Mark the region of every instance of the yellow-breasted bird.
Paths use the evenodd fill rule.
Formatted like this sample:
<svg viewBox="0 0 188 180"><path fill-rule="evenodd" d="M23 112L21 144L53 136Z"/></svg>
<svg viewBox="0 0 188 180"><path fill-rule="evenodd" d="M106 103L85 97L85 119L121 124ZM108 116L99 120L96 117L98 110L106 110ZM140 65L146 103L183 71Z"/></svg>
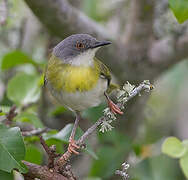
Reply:
<svg viewBox="0 0 188 180"><path fill-rule="evenodd" d="M74 149L78 149L79 147L74 139L75 134L78 123L81 118L80 113L81 111L90 107L96 106L100 104L103 97L105 95L107 99L109 107L113 113L117 113L121 114L123 113L110 99L107 93L114 89L115 85L111 84L111 77L109 69L102 62L95 58L95 54L98 49L103 46L111 44L111 42L107 41L100 41L91 36L87 34L76 34L68 37L62 41L54 48L51 56L48 63L45 74L45 84L50 91L53 96L63 105L68 108L76 114L76 118L74 126L69 140L68 152L78 154L78 152Z"/></svg>

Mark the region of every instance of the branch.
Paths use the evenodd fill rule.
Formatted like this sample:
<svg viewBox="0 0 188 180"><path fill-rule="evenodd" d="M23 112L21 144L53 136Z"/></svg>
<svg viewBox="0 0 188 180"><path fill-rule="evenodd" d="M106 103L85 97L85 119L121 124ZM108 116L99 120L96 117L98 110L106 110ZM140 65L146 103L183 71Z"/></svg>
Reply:
<svg viewBox="0 0 188 180"><path fill-rule="evenodd" d="M7 0L3 0L0 4L0 25L5 25L7 21L8 15L8 4Z"/></svg>
<svg viewBox="0 0 188 180"><path fill-rule="evenodd" d="M5 124L7 125L11 125L14 118L15 117L17 116L16 108L17 108L14 104L6 115Z"/></svg>
<svg viewBox="0 0 188 180"><path fill-rule="evenodd" d="M72 34L77 33L86 33L105 39L112 39L116 36L113 34L107 29L93 20L88 17L80 11L72 6L70 4L67 0L35 0L25 0L25 1L34 13L47 28L54 34L64 39L66 37Z"/></svg>
<svg viewBox="0 0 188 180"><path fill-rule="evenodd" d="M149 58L151 63L157 67L162 71L166 70L166 69L175 64L188 57L188 50L187 52L188 46L188 33L178 37L170 37L160 40L154 42L151 47L149 53Z"/></svg>
<svg viewBox="0 0 188 180"><path fill-rule="evenodd" d="M138 49L138 47L147 49L148 46L153 35L153 31L152 29L153 25L154 13L155 0L131 0L131 4L129 16L130 16L129 19L127 26L126 24L125 40L125 44L134 44Z"/></svg>
<svg viewBox="0 0 188 180"><path fill-rule="evenodd" d="M121 97L117 98L120 100L121 98L121 101L117 104L118 106L121 110L124 109L124 106L127 102L138 94L140 94L141 91L146 90L148 91L153 89L153 86L147 81L142 82L139 86L135 88L135 87L131 85L132 89L124 89L125 93L126 94L121 94ZM106 116L104 112L104 116L103 116L96 121L94 125L93 125L81 136L77 142L77 143L79 146L83 145L84 142L88 136L92 134L104 121L107 121L112 118L108 115ZM65 165L68 161L72 155L69 151L66 151L63 155L57 162L55 166L57 167L61 167ZM114 116L112 113L111 116ZM130 85L129 82L128 85Z"/></svg>
<svg viewBox="0 0 188 180"><path fill-rule="evenodd" d="M24 161L22 162L28 167L29 171L28 173L24 174L25 179L28 180L32 179L39 178L42 180L55 180L56 178L59 180L76 180L76 178L72 172L71 170L71 166L70 165L64 166L62 166L57 169L57 167L54 167L54 163L56 159L56 158L60 156L60 154L56 153L56 147L57 146L53 145L49 147L48 146L42 137L41 135L40 137L40 141L42 145L48 156L48 165L46 166L41 166L31 163Z"/></svg>
<svg viewBox="0 0 188 180"><path fill-rule="evenodd" d="M71 180L62 175L56 172L52 171L49 170L48 167L44 166L37 165L32 163L26 162L28 161L23 161L23 163L27 166L28 170L28 173L24 175L25 177L29 179L30 177L30 179L39 178L41 180Z"/></svg>
<svg viewBox="0 0 188 180"><path fill-rule="evenodd" d="M55 157L56 158L60 156L60 155L56 153L56 147L57 146L53 145L49 147L48 146L45 142L43 138L42 137L41 135L40 137L40 141L42 145L48 156L48 168L53 168L54 166Z"/></svg>
<svg viewBox="0 0 188 180"><path fill-rule="evenodd" d="M33 136L37 136L42 134L51 130L51 129L46 127L44 128L40 128L28 131L22 131L22 136L28 137Z"/></svg>

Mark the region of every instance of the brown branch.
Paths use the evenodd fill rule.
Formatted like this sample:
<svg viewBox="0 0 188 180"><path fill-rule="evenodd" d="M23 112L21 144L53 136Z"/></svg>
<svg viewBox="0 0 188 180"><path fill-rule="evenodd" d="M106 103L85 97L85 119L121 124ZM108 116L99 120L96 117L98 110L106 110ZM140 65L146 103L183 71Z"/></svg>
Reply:
<svg viewBox="0 0 188 180"><path fill-rule="evenodd" d="M62 175L52 170L51 170L46 166L42 166L31 163L24 161L22 162L27 166L28 170L28 173L24 175L28 180L29 178L34 180L34 178L39 178L41 180L71 180Z"/></svg>
<svg viewBox="0 0 188 180"><path fill-rule="evenodd" d="M7 125L11 125L13 120L16 115L17 117L16 107L14 104L6 115L5 125L6 124Z"/></svg>
<svg viewBox="0 0 188 180"><path fill-rule="evenodd" d="M48 156L48 168L53 168L54 166L55 157L56 158L60 156L60 155L56 153L56 147L57 146L53 145L49 147L48 146L45 142L43 138L42 137L41 135L40 137L40 141L42 145Z"/></svg>
<svg viewBox="0 0 188 180"><path fill-rule="evenodd" d="M25 1L32 10L34 13L47 28L54 34L62 38L64 38L68 36L69 35L76 33L86 33L91 34L98 37L106 39L113 39L115 36L107 29L85 15L80 11L72 6L71 5L67 0L54 0L56 1L48 0L25 0Z"/></svg>

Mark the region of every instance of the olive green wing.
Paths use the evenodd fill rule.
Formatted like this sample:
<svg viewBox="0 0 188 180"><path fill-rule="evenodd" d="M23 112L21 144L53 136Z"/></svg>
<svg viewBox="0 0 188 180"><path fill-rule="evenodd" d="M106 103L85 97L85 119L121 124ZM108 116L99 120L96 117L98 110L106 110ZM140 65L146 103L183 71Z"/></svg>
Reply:
<svg viewBox="0 0 188 180"><path fill-rule="evenodd" d="M108 67L95 57L95 61L97 62L99 69L100 73L100 77L107 80L108 84L108 88L106 92L109 93L110 93L114 90L118 88L119 88L119 86L115 84L112 84L111 81L111 74L109 69L108 68Z"/></svg>

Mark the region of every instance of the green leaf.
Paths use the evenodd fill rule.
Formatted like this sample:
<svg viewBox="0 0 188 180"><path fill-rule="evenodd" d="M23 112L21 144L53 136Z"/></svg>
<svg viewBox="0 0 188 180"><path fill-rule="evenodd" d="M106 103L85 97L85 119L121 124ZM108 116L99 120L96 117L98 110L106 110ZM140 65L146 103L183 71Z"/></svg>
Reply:
<svg viewBox="0 0 188 180"><path fill-rule="evenodd" d="M37 75L31 75L24 73L20 73L15 76L8 82L7 93L8 98L18 105L24 105L30 103L36 102L39 98L40 94L40 89L38 85L39 79L40 77Z"/></svg>
<svg viewBox="0 0 188 180"><path fill-rule="evenodd" d="M7 171L5 172L10 172L14 169L18 169L20 172L24 172L23 173L27 171L27 168L21 162L21 160L23 160L25 156L25 148L22 136L21 135L20 130L18 127L10 128L9 129L2 125L0 125L0 170Z"/></svg>
<svg viewBox="0 0 188 180"><path fill-rule="evenodd" d="M7 114L3 112L0 112L0 116L3 116Z"/></svg>
<svg viewBox="0 0 188 180"><path fill-rule="evenodd" d="M180 170L179 170L177 161L168 157L164 155L158 155L160 156L156 156L142 160L141 162L137 163L135 167L130 166L129 170L128 171L129 176L133 178L131 179L142 180L178 180L183 179L182 175L180 174Z"/></svg>
<svg viewBox="0 0 188 180"><path fill-rule="evenodd" d="M13 180L14 179L12 171L11 173L10 173L3 171L0 170L0 179L3 180Z"/></svg>
<svg viewBox="0 0 188 180"><path fill-rule="evenodd" d="M10 106L6 106L2 105L0 107L0 111L2 111L4 113L8 113L10 111L11 107Z"/></svg>
<svg viewBox="0 0 188 180"><path fill-rule="evenodd" d="M186 177L188 178L188 151L184 156L180 158L180 165Z"/></svg>
<svg viewBox="0 0 188 180"><path fill-rule="evenodd" d="M90 120L92 120L92 122L96 122L103 114L103 111L106 106L105 104L101 104L100 106L90 108L86 110L82 113L82 117L85 118L86 118Z"/></svg>
<svg viewBox="0 0 188 180"><path fill-rule="evenodd" d="M183 139L182 143L184 147L188 150L188 139L184 140Z"/></svg>
<svg viewBox="0 0 188 180"><path fill-rule="evenodd" d="M50 111L50 115L55 116L59 115L65 112L66 111L68 110L63 106L57 106L51 113Z"/></svg>
<svg viewBox="0 0 188 180"><path fill-rule="evenodd" d="M27 146L26 147L26 153L25 160L32 163L40 165L42 162L42 155L41 151L35 146L33 145L29 145Z"/></svg>
<svg viewBox="0 0 188 180"><path fill-rule="evenodd" d="M131 142L132 142L129 137L122 133L121 134L118 130L114 130L103 134L104 133L99 132L98 135L100 142L103 146L101 147L97 153L98 157L98 160L96 160L93 162L90 174L91 176L95 176L99 177L108 179L114 174L115 170L116 170L120 167L123 162L124 158L126 155L131 149ZM108 147L107 145L108 143Z"/></svg>
<svg viewBox="0 0 188 180"><path fill-rule="evenodd" d="M122 151L113 147L105 145L106 146L104 146L100 148L98 153L97 154L99 158L93 162L89 176L97 176L105 179L109 179L119 167L123 162L125 156L127 152L126 151ZM128 148L129 150L129 147Z"/></svg>
<svg viewBox="0 0 188 180"><path fill-rule="evenodd" d="M162 152L174 158L178 158L182 157L185 153L186 152L186 148L185 148L180 140L175 137L171 137L167 138L164 142L162 146Z"/></svg>
<svg viewBox="0 0 188 180"><path fill-rule="evenodd" d="M49 139L45 141L47 142L45 143L49 146L54 145L56 146L56 152L59 153L63 153L64 151L63 144L62 146L62 141L55 139Z"/></svg>
<svg viewBox="0 0 188 180"><path fill-rule="evenodd" d="M89 177L85 179L83 180L103 180L101 178L97 177Z"/></svg>
<svg viewBox="0 0 188 180"><path fill-rule="evenodd" d="M2 62L2 67L1 65L2 69L6 70L4 69L7 69L12 68L16 66L28 63L35 65L38 64L34 61L28 56L24 53L20 51L14 51L12 52L7 54L3 57Z"/></svg>
<svg viewBox="0 0 188 180"><path fill-rule="evenodd" d="M169 0L170 7L173 12L179 23L182 23L188 19L188 1L186 0Z"/></svg>
<svg viewBox="0 0 188 180"><path fill-rule="evenodd" d="M42 123L39 118L38 118L36 114L27 112L22 112L14 118L15 121L28 122L32 124L37 128L41 128L44 127Z"/></svg>
<svg viewBox="0 0 188 180"><path fill-rule="evenodd" d="M42 87L44 84L45 78L45 74L43 73L40 77L38 84L38 85Z"/></svg>
<svg viewBox="0 0 188 180"><path fill-rule="evenodd" d="M72 127L73 129L73 124L67 124L62 130L55 134L48 134L44 135L44 139L46 140L50 139L54 139L59 140L64 143L68 144L70 135L71 135ZM97 157L93 150L91 148L88 144L89 143L85 143L87 144L85 151L89 154L94 158L97 159ZM83 130L82 132L81 128L78 127L76 132L75 139L76 140L78 140L81 136L82 134L83 136Z"/></svg>

